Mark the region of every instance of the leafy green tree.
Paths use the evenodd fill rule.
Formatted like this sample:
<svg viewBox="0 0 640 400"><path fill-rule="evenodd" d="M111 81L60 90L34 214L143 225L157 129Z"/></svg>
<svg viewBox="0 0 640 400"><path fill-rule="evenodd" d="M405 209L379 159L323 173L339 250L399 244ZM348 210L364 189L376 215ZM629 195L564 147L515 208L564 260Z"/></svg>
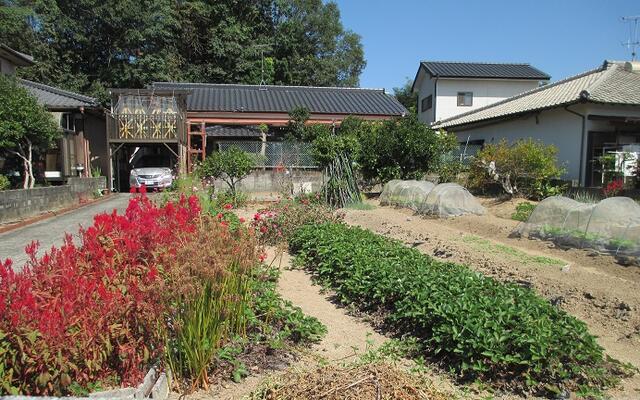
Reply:
<svg viewBox="0 0 640 400"><path fill-rule="evenodd" d="M197 173L202 178L213 178L220 179L226 183L235 202L237 198L237 184L248 175L252 172L255 167L255 160L252 155L234 146L224 151L215 152L206 157L198 169Z"/></svg>
<svg viewBox="0 0 640 400"><path fill-rule="evenodd" d="M198 0L173 1L169 0L0 0L0 41L17 50L32 54L37 62L33 67L19 69L19 74L26 78L95 96L106 102L108 87L142 87L154 81L187 81L221 83L282 84L328 86L356 86L365 64L360 36L342 27L338 6L332 2L325 3L321 0L257 0L253 1L223 0L216 1Z"/></svg>
<svg viewBox="0 0 640 400"><path fill-rule="evenodd" d="M380 124L365 124L365 129L360 129L358 136L360 144L360 151L357 159L362 173L365 179L384 182L393 179L414 179L421 178L425 173L436 170L442 156L456 149L458 145L456 137L448 133L433 130L418 120L416 115L413 114L405 117L386 121Z"/></svg>
<svg viewBox="0 0 640 400"><path fill-rule="evenodd" d="M397 87L393 88L394 95L399 102L412 113L416 114L417 110L417 103L418 97L417 93L412 92L413 80L408 79L402 87Z"/></svg>
<svg viewBox="0 0 640 400"><path fill-rule="evenodd" d="M27 90L17 84L15 79L0 74L0 148L4 152L18 157L23 162L23 188L32 188L36 182L33 173L33 155L35 151L45 150L53 145L60 134L59 130L51 114L45 110Z"/></svg>

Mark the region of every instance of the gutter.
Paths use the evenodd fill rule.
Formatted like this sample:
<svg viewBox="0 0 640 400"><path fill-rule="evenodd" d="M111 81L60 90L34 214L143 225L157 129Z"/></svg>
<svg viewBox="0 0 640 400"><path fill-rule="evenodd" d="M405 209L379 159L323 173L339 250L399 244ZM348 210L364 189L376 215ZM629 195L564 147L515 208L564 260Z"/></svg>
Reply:
<svg viewBox="0 0 640 400"><path fill-rule="evenodd" d="M433 108L433 112L434 122L436 122L436 109L438 101L437 100L437 86L439 77L440 76L436 75L433 77L435 78L434 83L434 91L432 104Z"/></svg>
<svg viewBox="0 0 640 400"><path fill-rule="evenodd" d="M586 130L586 116L568 108L572 105L565 105L564 110L581 118L582 120L581 136L580 153L579 179L579 184L582 185L583 183L583 176L586 172L586 164L584 161L584 146ZM584 176L585 180L584 179L584 184L586 187L586 176ZM581 94L581 98L585 98L582 92Z"/></svg>

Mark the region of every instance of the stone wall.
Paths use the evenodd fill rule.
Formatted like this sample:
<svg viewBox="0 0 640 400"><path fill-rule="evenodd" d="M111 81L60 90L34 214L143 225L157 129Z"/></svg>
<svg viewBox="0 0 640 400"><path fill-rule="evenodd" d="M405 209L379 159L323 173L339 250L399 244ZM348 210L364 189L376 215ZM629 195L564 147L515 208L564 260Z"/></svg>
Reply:
<svg viewBox="0 0 640 400"><path fill-rule="evenodd" d="M67 184L59 186L42 187L38 187L31 189L24 189L0 191L0 223L10 222L20 220L46 212L68 207L75 204L78 204L80 200L90 198L99 190L104 190L106 187L106 180L103 176L98 178L69 178Z"/></svg>

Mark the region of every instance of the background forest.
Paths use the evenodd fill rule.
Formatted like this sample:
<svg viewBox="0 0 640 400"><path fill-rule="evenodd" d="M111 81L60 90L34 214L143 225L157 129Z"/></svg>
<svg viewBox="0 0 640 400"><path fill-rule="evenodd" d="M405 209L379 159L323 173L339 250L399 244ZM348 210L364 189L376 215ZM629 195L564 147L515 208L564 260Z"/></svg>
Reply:
<svg viewBox="0 0 640 400"><path fill-rule="evenodd" d="M103 101L107 100L107 89L113 87L143 87L152 81L183 81L216 83L271 84L329 86L358 86L360 75L366 64L360 36L342 27L338 6L332 2L324 3L320 0L215 0L0 0L0 42L22 52L33 55L38 64L20 70L20 75L25 78L98 97Z"/></svg>

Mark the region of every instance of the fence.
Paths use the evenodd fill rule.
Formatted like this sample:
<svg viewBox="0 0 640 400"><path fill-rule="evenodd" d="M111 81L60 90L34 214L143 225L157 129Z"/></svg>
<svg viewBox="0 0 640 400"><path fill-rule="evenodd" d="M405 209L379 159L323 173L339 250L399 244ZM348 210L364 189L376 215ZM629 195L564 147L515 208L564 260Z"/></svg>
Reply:
<svg viewBox="0 0 640 400"><path fill-rule="evenodd" d="M312 148L310 143L272 142L250 141L220 141L218 144L218 150L224 151L232 147L236 147L243 151L256 155L256 166L261 167L275 167L310 168L317 168L317 165L312 156Z"/></svg>

